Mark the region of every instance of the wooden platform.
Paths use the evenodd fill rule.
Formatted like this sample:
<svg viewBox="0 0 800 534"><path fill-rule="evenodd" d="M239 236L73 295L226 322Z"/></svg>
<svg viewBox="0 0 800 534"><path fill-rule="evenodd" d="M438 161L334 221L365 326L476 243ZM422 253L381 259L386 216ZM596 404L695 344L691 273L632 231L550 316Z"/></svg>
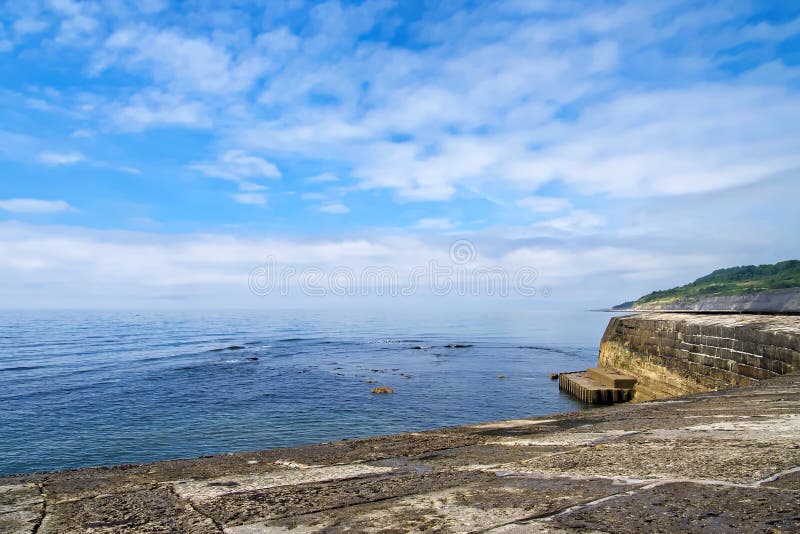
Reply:
<svg viewBox="0 0 800 534"><path fill-rule="evenodd" d="M636 381L634 377L620 373L614 369L608 368L591 368L584 372L564 373L559 374L559 388L586 403L593 404L609 404L629 401L633 397L634 387Z"/></svg>

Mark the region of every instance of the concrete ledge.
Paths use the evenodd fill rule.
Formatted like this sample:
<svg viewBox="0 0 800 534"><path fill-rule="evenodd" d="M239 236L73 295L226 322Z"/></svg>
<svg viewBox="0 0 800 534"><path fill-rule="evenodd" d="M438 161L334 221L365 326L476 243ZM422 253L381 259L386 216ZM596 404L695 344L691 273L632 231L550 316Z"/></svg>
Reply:
<svg viewBox="0 0 800 534"><path fill-rule="evenodd" d="M788 532L797 531L800 490L800 376L789 375L746 387L657 402L618 405L564 414L329 443L312 446L222 455L205 458L0 477L0 532L73 533L151 532L248 533L285 532L567 532Z"/></svg>
<svg viewBox="0 0 800 534"><path fill-rule="evenodd" d="M559 388L577 398L582 402L590 404L609 404L629 401L633 396L633 389L629 388L620 388L610 387L600 382L593 377L591 373L587 372L559 373ZM611 382L615 382L612 378Z"/></svg>
<svg viewBox="0 0 800 534"><path fill-rule="evenodd" d="M598 382L604 386L611 388L625 389L629 389L633 388L636 382L635 377L620 372L612 368L588 368L587 373L588 377Z"/></svg>

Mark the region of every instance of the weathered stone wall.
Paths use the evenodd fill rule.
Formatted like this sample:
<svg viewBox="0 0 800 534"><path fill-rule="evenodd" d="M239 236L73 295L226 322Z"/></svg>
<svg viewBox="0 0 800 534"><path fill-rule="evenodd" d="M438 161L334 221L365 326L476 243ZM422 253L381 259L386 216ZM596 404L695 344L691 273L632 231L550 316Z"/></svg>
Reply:
<svg viewBox="0 0 800 534"><path fill-rule="evenodd" d="M637 377L634 401L658 399L752 384L758 381L787 373L800 372L800 317L776 315L729 315L662 313L645 313L612 318L601 341L598 365L617 368Z"/></svg>

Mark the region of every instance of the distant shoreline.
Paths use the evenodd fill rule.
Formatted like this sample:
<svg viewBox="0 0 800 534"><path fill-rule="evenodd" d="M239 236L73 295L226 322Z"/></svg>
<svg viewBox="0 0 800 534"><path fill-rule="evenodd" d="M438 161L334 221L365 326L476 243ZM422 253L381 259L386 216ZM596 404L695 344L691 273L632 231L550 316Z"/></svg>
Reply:
<svg viewBox="0 0 800 534"><path fill-rule="evenodd" d="M674 313L693 314L709 314L732 315L742 314L755 315L800 315L800 311L770 311L748 310L696 310L674 309L620 309L608 308L606 309L591 309L590 312L623 313L659 313L670 314Z"/></svg>

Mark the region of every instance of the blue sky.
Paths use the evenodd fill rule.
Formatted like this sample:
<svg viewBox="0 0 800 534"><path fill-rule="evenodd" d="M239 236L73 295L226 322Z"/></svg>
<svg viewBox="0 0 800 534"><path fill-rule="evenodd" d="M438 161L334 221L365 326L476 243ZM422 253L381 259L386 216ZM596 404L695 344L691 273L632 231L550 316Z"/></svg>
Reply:
<svg viewBox="0 0 800 534"><path fill-rule="evenodd" d="M475 265L537 268L542 286L553 290L547 305L601 306L690 280L717 267L798 258L800 211L800 6L793 2L582 2L538 0L497 2L203 2L51 0L0 3L0 281L5 306L59 307L262 306L274 304L247 292L248 273L270 256L283 266L360 269L381 264L402 272L435 258L446 262L451 242L468 238L479 252Z"/></svg>

